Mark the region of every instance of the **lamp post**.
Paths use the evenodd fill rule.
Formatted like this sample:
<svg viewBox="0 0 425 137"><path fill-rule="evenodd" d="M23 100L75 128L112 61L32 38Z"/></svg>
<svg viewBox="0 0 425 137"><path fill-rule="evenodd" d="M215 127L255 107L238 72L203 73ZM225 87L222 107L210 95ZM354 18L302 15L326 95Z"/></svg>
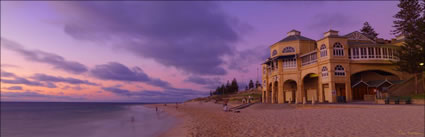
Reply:
<svg viewBox="0 0 425 137"><path fill-rule="evenodd" d="M423 67L424 67L424 63L422 62L419 63L419 64L422 68L423 69L422 72L422 90L425 90L425 73Z"/></svg>

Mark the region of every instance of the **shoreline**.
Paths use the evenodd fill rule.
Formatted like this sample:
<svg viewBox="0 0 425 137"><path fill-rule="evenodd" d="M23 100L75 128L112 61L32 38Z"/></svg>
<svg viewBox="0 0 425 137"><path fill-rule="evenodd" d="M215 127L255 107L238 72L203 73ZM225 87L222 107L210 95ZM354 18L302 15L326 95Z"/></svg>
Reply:
<svg viewBox="0 0 425 137"><path fill-rule="evenodd" d="M164 104L147 104L143 106L145 106L148 108L155 109L155 107L158 107L158 111L161 112L161 111L166 113L167 115L172 116L176 121L172 124L174 125L166 130L166 131L159 134L159 137L171 137L169 136L178 137L186 137L187 135L187 130L186 125L187 125L190 118L186 115L185 116L184 112L178 111L178 108L176 110L175 104L167 104L167 106L164 106ZM178 107L184 105L184 103L180 103Z"/></svg>

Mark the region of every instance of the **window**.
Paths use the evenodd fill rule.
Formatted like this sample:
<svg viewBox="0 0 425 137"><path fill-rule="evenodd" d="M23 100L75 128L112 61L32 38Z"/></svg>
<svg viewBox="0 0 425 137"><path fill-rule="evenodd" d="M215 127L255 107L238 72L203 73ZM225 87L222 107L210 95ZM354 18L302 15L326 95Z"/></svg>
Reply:
<svg viewBox="0 0 425 137"><path fill-rule="evenodd" d="M375 49L376 53L376 58L381 58L381 48L376 47Z"/></svg>
<svg viewBox="0 0 425 137"><path fill-rule="evenodd" d="M392 48L390 48L390 52L391 50L390 55L391 58L389 59L396 59L395 55L396 53L395 54L396 50Z"/></svg>
<svg viewBox="0 0 425 137"><path fill-rule="evenodd" d="M375 58L374 49L374 48L369 47L368 50L368 54L369 58Z"/></svg>
<svg viewBox="0 0 425 137"><path fill-rule="evenodd" d="M348 53L348 58L351 59L352 54L351 49L350 47L348 50L349 55Z"/></svg>
<svg viewBox="0 0 425 137"><path fill-rule="evenodd" d="M322 69L322 77L327 77L328 75L328 70L326 66L323 66Z"/></svg>
<svg viewBox="0 0 425 137"><path fill-rule="evenodd" d="M296 58L290 58L286 59L283 59L283 66L284 70L286 68L296 68L297 67Z"/></svg>
<svg viewBox="0 0 425 137"><path fill-rule="evenodd" d="M382 50L383 55L384 56L382 57L387 59L388 58L388 54L387 49L389 48L382 48L383 52Z"/></svg>
<svg viewBox="0 0 425 137"><path fill-rule="evenodd" d="M266 74L266 70L267 71L265 66L264 68L263 66L263 74Z"/></svg>
<svg viewBox="0 0 425 137"><path fill-rule="evenodd" d="M359 59L359 48L353 48L352 51L353 55L352 56L353 59Z"/></svg>
<svg viewBox="0 0 425 137"><path fill-rule="evenodd" d="M366 48L360 48L360 52L361 58L367 58L367 55Z"/></svg>
<svg viewBox="0 0 425 137"><path fill-rule="evenodd" d="M276 70L278 69L278 62L276 61L274 61L274 65Z"/></svg>
<svg viewBox="0 0 425 137"><path fill-rule="evenodd" d="M333 48L333 52L334 56L344 56L344 50L342 45L338 42L334 44Z"/></svg>
<svg viewBox="0 0 425 137"><path fill-rule="evenodd" d="M292 47L285 47L282 52L285 53L295 52L295 49Z"/></svg>
<svg viewBox="0 0 425 137"><path fill-rule="evenodd" d="M326 46L324 43L322 46L321 44L320 51L320 56L323 57L327 56L327 51Z"/></svg>
<svg viewBox="0 0 425 137"><path fill-rule="evenodd" d="M278 53L276 52L278 51L274 50L273 49L272 56L274 56Z"/></svg>
<svg viewBox="0 0 425 137"><path fill-rule="evenodd" d="M335 70L335 76L345 76L345 73L344 68L340 65L336 65Z"/></svg>

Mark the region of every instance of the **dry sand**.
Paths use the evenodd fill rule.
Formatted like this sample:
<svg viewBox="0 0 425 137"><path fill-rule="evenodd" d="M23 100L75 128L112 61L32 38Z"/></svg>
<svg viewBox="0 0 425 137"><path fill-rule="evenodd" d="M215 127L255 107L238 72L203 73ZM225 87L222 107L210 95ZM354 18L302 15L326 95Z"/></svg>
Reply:
<svg viewBox="0 0 425 137"><path fill-rule="evenodd" d="M210 103L191 102L180 106L176 109L174 104L166 106L160 105L156 105L161 109L175 116L180 120L174 128L161 136L170 136L174 137L178 136L201 137L236 137L240 136L265 137L297 136L302 137L326 137L330 136L337 137L373 137L424 136L424 106L412 105L357 105L353 104L349 105L343 104L296 105L280 104L256 104L243 110L239 113L227 112L222 112L222 105Z"/></svg>

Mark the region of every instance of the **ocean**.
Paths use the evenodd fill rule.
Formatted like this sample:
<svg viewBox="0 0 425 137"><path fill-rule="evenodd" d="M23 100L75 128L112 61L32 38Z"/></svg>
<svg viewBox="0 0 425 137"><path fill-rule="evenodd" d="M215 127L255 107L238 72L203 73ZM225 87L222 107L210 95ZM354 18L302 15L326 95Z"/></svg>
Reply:
<svg viewBox="0 0 425 137"><path fill-rule="evenodd" d="M1 127L0 136L3 137L137 137L155 137L166 131L175 124L176 119L162 111L156 112L155 109L146 107L142 104L116 103L87 103L31 102L1 102Z"/></svg>

